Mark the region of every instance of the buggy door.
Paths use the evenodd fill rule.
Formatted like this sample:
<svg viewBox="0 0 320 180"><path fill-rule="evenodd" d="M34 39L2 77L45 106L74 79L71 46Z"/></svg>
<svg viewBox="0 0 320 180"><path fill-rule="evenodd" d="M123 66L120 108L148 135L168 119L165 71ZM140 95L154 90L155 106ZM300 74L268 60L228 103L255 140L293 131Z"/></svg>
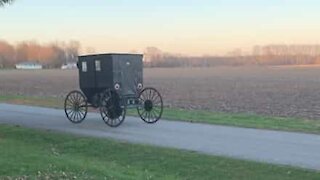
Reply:
<svg viewBox="0 0 320 180"><path fill-rule="evenodd" d="M79 60L79 67L80 81L80 85L81 89L88 89L95 88L96 84L95 79L95 73L94 68L95 70L94 64L95 63L87 58L82 58L80 59Z"/></svg>

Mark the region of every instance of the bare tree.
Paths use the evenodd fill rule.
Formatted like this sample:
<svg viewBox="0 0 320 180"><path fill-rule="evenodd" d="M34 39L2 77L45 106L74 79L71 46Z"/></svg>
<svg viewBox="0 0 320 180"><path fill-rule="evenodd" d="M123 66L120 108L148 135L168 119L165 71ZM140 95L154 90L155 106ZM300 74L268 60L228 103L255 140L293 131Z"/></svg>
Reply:
<svg viewBox="0 0 320 180"><path fill-rule="evenodd" d="M0 0L0 6L5 6L3 5L8 4L14 1L12 0Z"/></svg>

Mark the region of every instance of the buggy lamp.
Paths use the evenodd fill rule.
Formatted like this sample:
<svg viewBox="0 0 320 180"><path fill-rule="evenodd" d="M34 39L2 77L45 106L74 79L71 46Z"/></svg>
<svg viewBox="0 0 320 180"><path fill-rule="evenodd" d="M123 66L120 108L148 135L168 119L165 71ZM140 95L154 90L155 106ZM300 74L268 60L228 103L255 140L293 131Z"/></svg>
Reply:
<svg viewBox="0 0 320 180"><path fill-rule="evenodd" d="M120 84L118 83L117 82L114 86L115 90L119 90L120 88Z"/></svg>
<svg viewBox="0 0 320 180"><path fill-rule="evenodd" d="M139 83L137 86L137 87L140 91L143 87L142 83Z"/></svg>

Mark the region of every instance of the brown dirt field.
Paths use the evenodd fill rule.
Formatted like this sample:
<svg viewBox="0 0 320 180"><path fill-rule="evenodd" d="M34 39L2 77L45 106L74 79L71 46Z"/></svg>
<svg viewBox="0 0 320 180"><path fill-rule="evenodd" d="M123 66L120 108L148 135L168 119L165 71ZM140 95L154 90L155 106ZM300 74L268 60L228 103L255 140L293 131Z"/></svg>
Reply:
<svg viewBox="0 0 320 180"><path fill-rule="evenodd" d="M159 68L151 69L145 69L145 86L155 86L162 93L166 106L190 109L201 109L222 112L232 112L237 113L242 112L276 116L295 117L301 117L309 119L320 119L320 67L300 66L290 66L288 67L227 67L205 68L185 68L163 69ZM59 97L63 97L70 91L74 89L78 89L78 78L77 71L69 70L52 70L30 71L2 70L0 73L0 95L21 95Z"/></svg>

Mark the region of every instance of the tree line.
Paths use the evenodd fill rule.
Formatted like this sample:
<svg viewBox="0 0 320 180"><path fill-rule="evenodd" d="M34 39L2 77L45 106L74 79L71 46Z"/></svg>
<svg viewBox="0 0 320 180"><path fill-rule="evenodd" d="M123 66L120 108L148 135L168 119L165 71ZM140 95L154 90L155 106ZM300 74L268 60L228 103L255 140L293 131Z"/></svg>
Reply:
<svg viewBox="0 0 320 180"><path fill-rule="evenodd" d="M164 52L159 49L155 47L147 47L144 53L145 55L145 65L148 67L201 67L224 66L234 66L257 65L307 65L320 64L320 45L267 45L265 46L257 46L253 47L252 53L245 55L241 55L241 51L237 49L237 53L230 53L224 56L187 56L176 54L168 53Z"/></svg>
<svg viewBox="0 0 320 180"><path fill-rule="evenodd" d="M17 63L26 62L36 62L42 64L46 68L59 68L62 64L66 63L77 62L77 57L79 53L80 43L77 41L71 41L67 43L63 42L57 42L45 44L40 44L35 41L28 41L20 42L14 45L0 39L0 68L13 68Z"/></svg>
<svg viewBox="0 0 320 180"><path fill-rule="evenodd" d="M144 62L146 67L202 67L225 66L265 65L305 65L320 64L320 45L269 45L265 46L254 46L251 54L242 56L239 49L237 53L233 53L223 56L188 56L164 52L155 47L149 47L144 50ZM60 68L62 64L77 62L77 58L79 54L80 44L78 41L46 43L48 44L41 44L35 41L24 41L13 45L3 40L0 40L0 68L14 68L15 64L22 62L37 62L41 64L46 68Z"/></svg>

